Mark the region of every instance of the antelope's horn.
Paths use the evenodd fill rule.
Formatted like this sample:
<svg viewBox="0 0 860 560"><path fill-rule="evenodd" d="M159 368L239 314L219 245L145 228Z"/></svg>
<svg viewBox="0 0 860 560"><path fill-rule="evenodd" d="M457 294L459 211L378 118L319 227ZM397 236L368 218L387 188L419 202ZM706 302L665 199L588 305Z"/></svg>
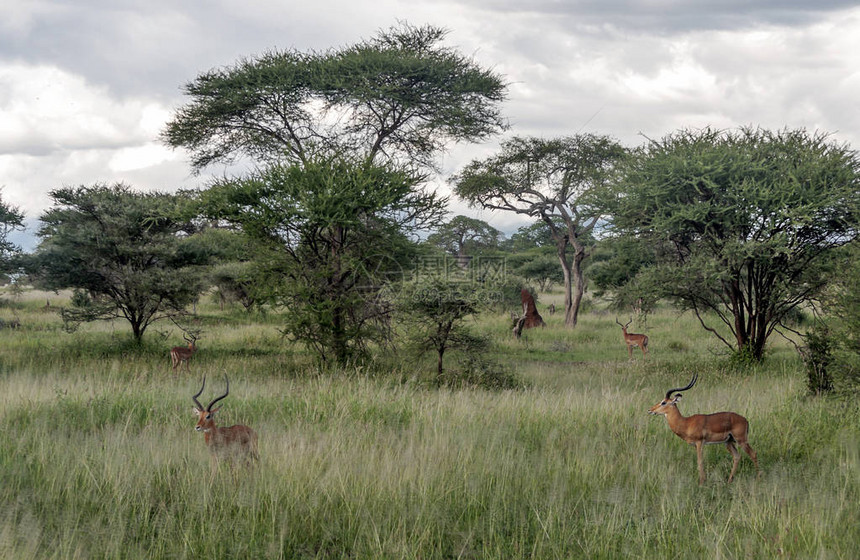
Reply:
<svg viewBox="0 0 860 560"><path fill-rule="evenodd" d="M229 381L225 373L226 390L224 394L216 398L210 402L206 410L211 412L212 406L229 395Z"/></svg>
<svg viewBox="0 0 860 560"><path fill-rule="evenodd" d="M202 385L200 391L197 392L192 398L194 402L197 406L199 411L200 410L204 410L204 408L197 398L201 395L205 386L205 376L204 376Z"/></svg>
<svg viewBox="0 0 860 560"><path fill-rule="evenodd" d="M697 380L698 373L696 372L687 386L680 388L674 388L667 391L665 399L668 400L671 398L672 393L677 392L682 392L687 390L693 387Z"/></svg>

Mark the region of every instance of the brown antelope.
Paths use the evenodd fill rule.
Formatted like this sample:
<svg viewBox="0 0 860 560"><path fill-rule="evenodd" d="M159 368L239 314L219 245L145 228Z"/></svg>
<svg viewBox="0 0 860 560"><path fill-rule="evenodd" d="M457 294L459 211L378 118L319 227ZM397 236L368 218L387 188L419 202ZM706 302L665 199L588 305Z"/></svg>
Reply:
<svg viewBox="0 0 860 560"><path fill-rule="evenodd" d="M187 371L190 372L189 363L190 359L196 351L196 342L197 338L193 335L190 339L185 335L183 335L184 340L188 343L187 347L179 346L171 348L170 353L172 363L172 367L174 371L184 362Z"/></svg>
<svg viewBox="0 0 860 560"><path fill-rule="evenodd" d="M741 415L731 412L720 412L706 415L700 414L683 417L677 407L677 402L682 396L680 392L690 389L697 380L697 374L694 374L689 384L681 388L670 389L663 400L649 409L649 414L665 416L671 430L689 444L695 445L697 453L700 486L706 480L703 462L703 445L725 443L728 450L733 455L733 466L727 482L732 482L740 460L740 454L736 448L735 443L747 453L754 463L758 475L760 471L756 453L748 443L749 425L747 420ZM674 391L679 393L673 396Z"/></svg>
<svg viewBox="0 0 860 560"><path fill-rule="evenodd" d="M213 416L221 407L212 409L213 405L229 395L229 381L225 374L226 389L225 393L211 401L205 409L197 399L203 391L205 384L205 376L200 390L192 398L195 404L194 413L198 418L195 430L204 432L205 442L211 452L213 461L213 473L219 458L227 458L232 466L237 458L244 458L247 464L259 458L257 446L257 436L253 429L244 425L236 425L228 427L217 427Z"/></svg>
<svg viewBox="0 0 860 560"><path fill-rule="evenodd" d="M615 322L622 327L623 337L627 346L629 359L632 360L632 352L634 347L638 347L642 350L643 358L648 354L648 335L642 334L628 333L627 328L632 322L632 316L628 324L621 324L616 317Z"/></svg>

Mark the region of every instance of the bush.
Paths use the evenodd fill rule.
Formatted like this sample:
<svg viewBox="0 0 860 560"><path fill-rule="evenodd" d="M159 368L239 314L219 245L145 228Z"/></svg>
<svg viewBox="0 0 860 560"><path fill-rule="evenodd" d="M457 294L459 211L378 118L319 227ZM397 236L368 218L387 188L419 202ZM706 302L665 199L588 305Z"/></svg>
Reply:
<svg viewBox="0 0 860 560"><path fill-rule="evenodd" d="M442 386L456 388L471 387L492 390L505 390L520 389L524 387L523 382L509 368L481 353L466 352L458 363L458 368L446 370L442 376L437 377L437 383Z"/></svg>
<svg viewBox="0 0 860 560"><path fill-rule="evenodd" d="M801 353L806 369L808 387L811 393L818 394L827 393L833 391L833 383L829 369L833 356L833 348L830 331L824 323L818 322L806 336L806 346L801 349Z"/></svg>

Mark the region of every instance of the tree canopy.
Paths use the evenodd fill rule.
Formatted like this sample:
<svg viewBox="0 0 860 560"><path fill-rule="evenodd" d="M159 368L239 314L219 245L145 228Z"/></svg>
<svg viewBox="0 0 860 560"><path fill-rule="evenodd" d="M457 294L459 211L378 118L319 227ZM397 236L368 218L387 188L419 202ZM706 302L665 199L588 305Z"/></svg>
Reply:
<svg viewBox="0 0 860 560"><path fill-rule="evenodd" d="M497 247L503 234L498 230L484 221L466 216L458 215L438 227L437 231L427 237L427 242L453 256L457 257L457 262L462 266L467 266L470 258L480 251Z"/></svg>
<svg viewBox="0 0 860 560"><path fill-rule="evenodd" d="M338 153L349 153L373 162L380 158L414 166L433 168L433 157L451 141L480 141L506 127L498 106L505 96L506 85L499 76L441 44L448 31L434 26L415 27L403 24L354 45L323 52L272 51L255 58L243 59L231 67L206 71L184 87L192 101L180 108L162 135L167 144L190 150L193 168L199 170L214 162L231 162L244 156L268 164L279 162L304 162Z"/></svg>
<svg viewBox="0 0 860 560"><path fill-rule="evenodd" d="M0 274L6 274L12 271L12 258L20 252L20 248L9 240L9 235L16 230L20 230L24 228L24 215L19 209L6 203L0 195Z"/></svg>
<svg viewBox="0 0 860 560"><path fill-rule="evenodd" d="M257 261L257 296L290 310L284 330L295 339L308 343L322 359L343 363L361 356L368 341L383 340L387 333L388 301L381 295L392 274L399 280L411 250L406 234L437 224L444 212L442 199L416 188L414 178L410 173L387 166L363 165L338 158L285 166L273 166L248 178L221 182L200 194L208 215L231 223L245 233L260 249Z"/></svg>
<svg viewBox="0 0 860 560"><path fill-rule="evenodd" d="M187 243L187 234L193 230L188 222L179 218L181 202L178 196L158 193L139 193L122 184L57 189L49 193L55 205L40 217L42 224L38 232L41 242L30 260L29 269L44 287L51 289L74 288L78 290L65 317L74 324L81 321L122 317L130 322L134 338L139 341L150 324L165 317L180 314L202 291L201 268L209 258Z"/></svg>
<svg viewBox="0 0 860 560"><path fill-rule="evenodd" d="M605 212L601 204L601 194L611 183L616 166L626 156L626 149L609 137L586 134L548 140L539 138L515 138L502 144L501 153L486 159L473 161L453 179L456 194L471 204L490 209L509 211L538 218L545 224L555 245L557 257L563 271L565 294L565 324L575 327L580 303L585 290L585 280L582 270L582 261L588 257L594 228Z"/></svg>
<svg viewBox="0 0 860 560"><path fill-rule="evenodd" d="M736 130L683 130L648 144L630 163L618 193L614 222L617 235L638 239L656 253L656 265L642 268L639 274L651 279L644 284L697 314L703 326L729 346L760 360L768 337L803 305L814 303L828 279L831 251L857 238L860 221L860 161L856 152L829 139L827 135L799 130L772 131L753 127ZM709 321L714 316L734 337L734 345Z"/></svg>
<svg viewBox="0 0 860 560"><path fill-rule="evenodd" d="M362 354L365 342L379 338L387 316L388 305L381 296L385 269L400 269L410 233L439 224L445 200L420 188L435 168L434 158L449 142L481 140L506 128L499 109L507 88L500 77L442 43L448 31L432 26L414 27L404 23L354 45L322 52L275 51L201 74L184 89L192 101L180 108L162 135L168 145L189 149L195 171L214 163L230 163L245 157L255 162L260 170L243 179L219 181L204 197L210 216L228 220L264 249L258 270L266 279L261 297L291 309L286 331L317 350L321 358L342 363Z"/></svg>

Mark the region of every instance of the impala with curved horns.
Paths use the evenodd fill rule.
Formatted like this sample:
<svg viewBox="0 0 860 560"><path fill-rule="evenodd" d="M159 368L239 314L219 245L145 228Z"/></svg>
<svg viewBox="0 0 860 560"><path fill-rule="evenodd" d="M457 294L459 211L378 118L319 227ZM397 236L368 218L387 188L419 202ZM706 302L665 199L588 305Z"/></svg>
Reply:
<svg viewBox="0 0 860 560"><path fill-rule="evenodd" d="M182 336L187 343L187 347L179 346L174 347L170 350L170 354L172 362L172 367L174 371L184 362L187 371L190 372L189 363L190 359L196 351L196 343L197 337L193 336L189 338L185 335Z"/></svg>
<svg viewBox="0 0 860 560"><path fill-rule="evenodd" d="M681 392L688 390L696 383L698 374L696 372L687 386L668 390L663 400L649 409L649 414L665 416L672 431L688 443L696 446L699 475L699 485L705 482L705 474L703 462L703 445L725 443L728 450L733 455L733 466L727 482L732 482L740 460L740 455L735 444L745 451L755 465L758 477L760 471L756 453L748 443L749 425L746 418L733 412L720 412L706 415L698 414L684 417L677 408L677 403L681 396Z"/></svg>
<svg viewBox="0 0 860 560"><path fill-rule="evenodd" d="M204 408L197 399L202 393L205 386L205 376L200 390L192 398L195 404L194 413L198 418L195 430L204 432L205 442L212 455L214 471L216 461L221 457L227 458L233 464L236 458L241 457L248 463L259 458L257 446L257 436L253 429L244 425L237 425L226 427L217 427L213 416L222 407L212 408L215 404L228 396L229 392L229 381L225 373L226 390L224 394L214 399Z"/></svg>
<svg viewBox="0 0 860 560"><path fill-rule="evenodd" d="M634 347L639 347L642 351L644 358L648 352L648 343L649 339L647 335L643 334L628 333L627 328L632 322L632 318L625 324L621 324L616 317L615 322L622 327L623 337L627 346L629 359L632 360L632 352Z"/></svg>

